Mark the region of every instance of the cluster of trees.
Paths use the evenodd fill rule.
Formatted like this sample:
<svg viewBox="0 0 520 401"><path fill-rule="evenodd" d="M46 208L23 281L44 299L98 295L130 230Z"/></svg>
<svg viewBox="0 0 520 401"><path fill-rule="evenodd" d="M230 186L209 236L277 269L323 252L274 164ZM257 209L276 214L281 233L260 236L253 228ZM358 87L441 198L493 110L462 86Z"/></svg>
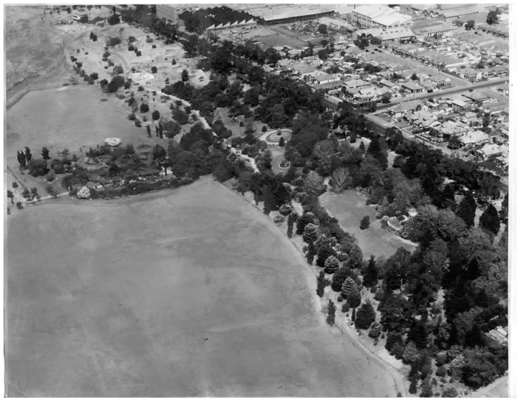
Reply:
<svg viewBox="0 0 520 401"><path fill-rule="evenodd" d="M246 118L252 116L274 128L287 127L300 110L305 109L319 113L324 111L322 103L323 94L314 93L307 85L267 74L256 64L260 64L259 47L250 43L235 45L231 42L225 41L219 46L209 43L207 39L197 39L198 42L185 51L201 52L205 57L198 66L212 71L210 82L203 88L197 89L188 82L188 77L163 88L164 93L176 96L191 102L193 108L200 111L201 115L211 120L213 111L217 107L228 107L232 116L244 115ZM228 77L233 72L237 74L238 80L230 85ZM268 48L262 55L264 61L269 60L271 56ZM251 88L244 92L243 84L249 84Z"/></svg>

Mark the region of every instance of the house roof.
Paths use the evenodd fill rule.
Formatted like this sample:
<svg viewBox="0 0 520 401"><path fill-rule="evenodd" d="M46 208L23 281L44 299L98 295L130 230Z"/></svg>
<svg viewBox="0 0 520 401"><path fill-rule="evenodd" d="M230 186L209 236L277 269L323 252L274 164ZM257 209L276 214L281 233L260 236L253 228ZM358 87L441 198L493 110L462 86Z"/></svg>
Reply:
<svg viewBox="0 0 520 401"><path fill-rule="evenodd" d="M380 84L384 86L392 88L395 87L396 87L400 86L395 83L385 79L384 79L380 81Z"/></svg>
<svg viewBox="0 0 520 401"><path fill-rule="evenodd" d="M482 131L478 130L474 131L468 132L461 137L460 136L460 140L463 144L467 144L478 143L484 141L488 139L488 135Z"/></svg>
<svg viewBox="0 0 520 401"><path fill-rule="evenodd" d="M349 89L361 87L370 85L369 83L363 80L357 79L352 79L354 80L350 80L343 83L344 86Z"/></svg>
<svg viewBox="0 0 520 401"><path fill-rule="evenodd" d="M414 90L424 89L423 87L416 82L412 81L409 81L402 84L400 85L403 87L407 89Z"/></svg>
<svg viewBox="0 0 520 401"><path fill-rule="evenodd" d="M500 155L507 151L508 151L508 147L503 145L491 144L485 144L479 151L479 153L481 153L486 157L488 157L494 155Z"/></svg>

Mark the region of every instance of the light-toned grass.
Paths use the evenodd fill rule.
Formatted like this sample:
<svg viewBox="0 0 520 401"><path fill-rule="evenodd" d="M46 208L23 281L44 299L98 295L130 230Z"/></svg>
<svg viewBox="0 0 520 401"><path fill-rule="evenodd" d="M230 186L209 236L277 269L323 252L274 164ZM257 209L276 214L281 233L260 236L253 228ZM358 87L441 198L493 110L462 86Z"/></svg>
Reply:
<svg viewBox="0 0 520 401"><path fill-rule="evenodd" d="M355 236L363 253L364 259L370 258L370 255L388 257L394 254L399 247L403 247L412 253L416 245L409 241L403 239L393 234L386 229L381 227L380 221L376 220L376 213L375 206L367 206L363 198L355 190L349 190L339 194L331 192L327 192L320 197L320 202L323 207L330 211L331 215L337 218L342 228ZM361 219L365 216L370 216L370 225L368 229L361 230L360 225Z"/></svg>
<svg viewBox="0 0 520 401"><path fill-rule="evenodd" d="M313 300L312 273L300 254L266 216L223 186L207 178L181 189L106 202L90 201L83 203L62 199L40 205L8 221L6 252L6 378L8 395L50 396L396 396L395 376L376 359L367 355L350 337L333 334L316 311Z"/></svg>

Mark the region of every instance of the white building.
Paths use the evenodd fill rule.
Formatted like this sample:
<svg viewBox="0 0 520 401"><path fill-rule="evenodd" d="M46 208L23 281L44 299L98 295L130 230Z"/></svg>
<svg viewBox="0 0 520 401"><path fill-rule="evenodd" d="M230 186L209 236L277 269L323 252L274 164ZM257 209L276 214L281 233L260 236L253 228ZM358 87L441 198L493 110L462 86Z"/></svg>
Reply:
<svg viewBox="0 0 520 401"><path fill-rule="evenodd" d="M412 26L412 17L407 15L402 14L389 7L381 5L363 5L354 9L350 15L350 20L352 23L356 23L363 28L369 28L378 27L387 29L390 28L402 26Z"/></svg>

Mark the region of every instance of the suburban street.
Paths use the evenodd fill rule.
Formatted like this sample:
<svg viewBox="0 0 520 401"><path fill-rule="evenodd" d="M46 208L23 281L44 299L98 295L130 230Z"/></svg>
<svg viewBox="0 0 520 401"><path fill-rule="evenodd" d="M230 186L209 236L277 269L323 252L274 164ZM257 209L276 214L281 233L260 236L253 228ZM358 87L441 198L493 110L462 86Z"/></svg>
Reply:
<svg viewBox="0 0 520 401"><path fill-rule="evenodd" d="M398 104L406 101L436 98L448 95L456 94L465 92L471 89L476 90L474 89L485 88L509 82L509 78L507 77L505 78L499 78L477 83L469 87L457 87L435 92L429 93L425 93L418 95L413 96L409 96L405 98L396 99L392 99L390 103L377 105L375 110L382 110L394 106Z"/></svg>

